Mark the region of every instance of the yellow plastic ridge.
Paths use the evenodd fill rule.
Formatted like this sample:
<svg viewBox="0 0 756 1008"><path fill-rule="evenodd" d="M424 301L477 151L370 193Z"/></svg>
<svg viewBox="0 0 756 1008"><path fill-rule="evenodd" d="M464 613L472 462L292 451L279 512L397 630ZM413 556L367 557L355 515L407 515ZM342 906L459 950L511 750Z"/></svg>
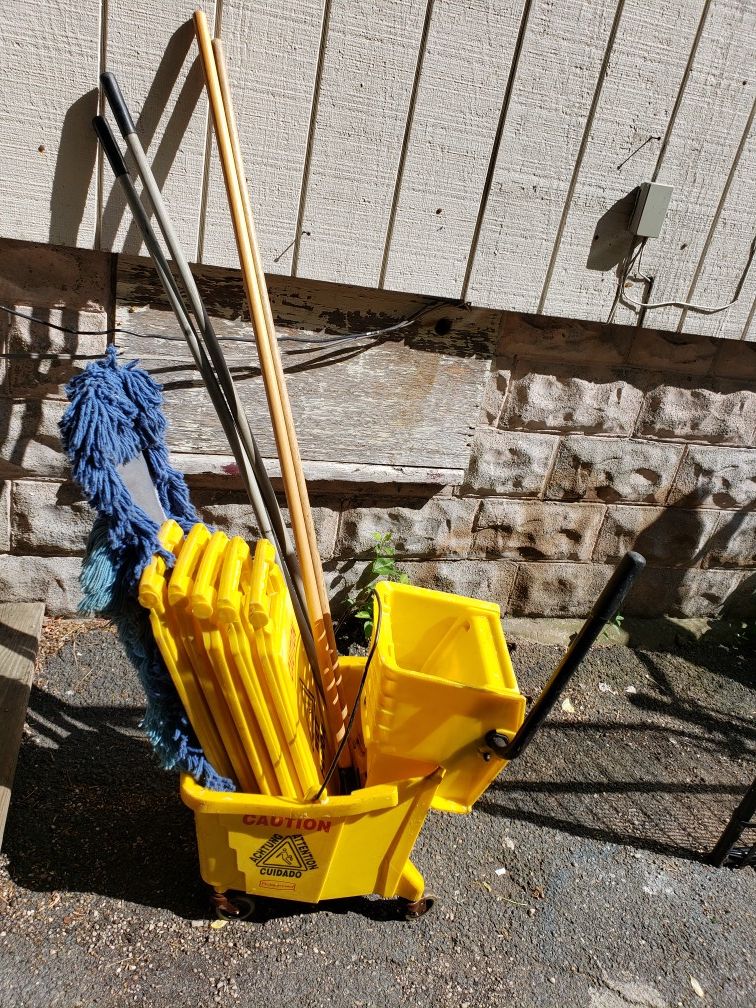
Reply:
<svg viewBox="0 0 756 1008"><path fill-rule="evenodd" d="M183 646L175 612L169 603L165 559L156 554L141 575L138 597L141 605L149 610L152 632L191 725L210 763L219 774L233 779L235 775L224 746L195 675L189 658ZM175 521L169 520L159 530L159 540L164 548L178 557L184 542L183 532Z"/></svg>
<svg viewBox="0 0 756 1008"><path fill-rule="evenodd" d="M190 610L190 601L195 578L212 533L200 522L190 530L170 577L168 588L169 602L175 613L180 639L189 658L196 677L234 770L234 777L242 790L253 793L272 793L264 780L257 780L251 766L215 667L205 648L201 626Z"/></svg>

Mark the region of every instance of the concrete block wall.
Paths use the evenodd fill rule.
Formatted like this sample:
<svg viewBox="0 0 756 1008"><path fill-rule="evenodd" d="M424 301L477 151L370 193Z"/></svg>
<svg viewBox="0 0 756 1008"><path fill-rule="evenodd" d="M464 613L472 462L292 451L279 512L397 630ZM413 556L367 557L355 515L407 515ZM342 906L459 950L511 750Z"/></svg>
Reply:
<svg viewBox="0 0 756 1008"><path fill-rule="evenodd" d="M67 404L62 385L91 359L103 356L108 338L58 332L51 324L90 332L107 329L113 314L112 256L102 253L0 239L0 303L35 317L33 322L0 311L0 577L0 600L45 600L49 614L74 613L79 599L78 578L81 557L92 520L91 510L70 480L69 468L60 446L57 424Z"/></svg>
<svg viewBox="0 0 756 1008"><path fill-rule="evenodd" d="M495 312L498 333L470 428L469 460L459 486L403 484L375 464L337 481L328 477L328 463L318 462L311 493L320 545L333 594L342 599L363 571L375 532L392 531L399 561L415 583L494 600L510 615L585 615L623 551L634 546L648 558L649 567L624 607L627 615L756 615L756 343ZM0 302L35 312L34 324L0 315L0 365L0 599L45 599L50 613L72 613L78 601L78 567L92 519L88 507L70 481L55 427L65 405L60 382L105 350L105 336L77 337L54 333L48 322L89 329L106 328L114 312L112 259L109 255L0 242ZM176 463L188 473L196 505L209 523L251 539L257 535L252 512L227 460L188 446ZM443 416L436 436L443 438Z"/></svg>
<svg viewBox="0 0 756 1008"><path fill-rule="evenodd" d="M313 486L316 524L330 582L337 598L349 592L370 557L374 532L392 532L401 565L414 583L495 600L511 615L584 616L624 551L635 547L647 557L649 567L624 606L627 615L726 615L747 617L756 614L756 345L615 326L530 318L504 312L472 439L468 466L461 486L437 488L368 485L330 490L326 481ZM256 532L250 510L239 492L234 500L215 479L207 488L199 476L194 499L214 523L252 537Z"/></svg>

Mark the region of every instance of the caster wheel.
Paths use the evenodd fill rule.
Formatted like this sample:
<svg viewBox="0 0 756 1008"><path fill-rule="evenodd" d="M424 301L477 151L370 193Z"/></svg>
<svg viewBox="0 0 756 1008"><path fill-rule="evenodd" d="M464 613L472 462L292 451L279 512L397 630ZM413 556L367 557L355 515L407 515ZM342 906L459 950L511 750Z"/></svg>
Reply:
<svg viewBox="0 0 756 1008"><path fill-rule="evenodd" d="M426 894L418 900L413 902L402 900L400 901L399 914L401 919L408 920L413 920L423 916L432 909L437 899L434 895Z"/></svg>
<svg viewBox="0 0 756 1008"><path fill-rule="evenodd" d="M253 919L256 909L255 900L250 896L243 894L214 893L211 897L211 907L217 919L231 921L236 920L247 921Z"/></svg>

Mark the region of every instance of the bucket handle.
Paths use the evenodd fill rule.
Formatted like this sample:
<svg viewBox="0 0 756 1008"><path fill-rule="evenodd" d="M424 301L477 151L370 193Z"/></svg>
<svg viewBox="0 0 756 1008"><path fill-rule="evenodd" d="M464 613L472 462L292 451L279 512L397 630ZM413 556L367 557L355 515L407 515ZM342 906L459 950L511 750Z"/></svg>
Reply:
<svg viewBox="0 0 756 1008"><path fill-rule="evenodd" d="M485 737L486 744L496 756L509 761L522 754L531 741L534 735L555 704L564 688L605 626L615 617L632 583L645 566L646 560L638 552L628 551L620 562L593 607L589 616L561 659L548 683L534 704L517 732L511 740L505 735L495 730L489 731Z"/></svg>

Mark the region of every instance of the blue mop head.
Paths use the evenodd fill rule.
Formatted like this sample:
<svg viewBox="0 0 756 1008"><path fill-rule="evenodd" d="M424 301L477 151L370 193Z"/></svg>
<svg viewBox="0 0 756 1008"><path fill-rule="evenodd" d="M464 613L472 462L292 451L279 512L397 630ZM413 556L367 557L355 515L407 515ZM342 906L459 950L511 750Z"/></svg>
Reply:
<svg viewBox="0 0 756 1008"><path fill-rule="evenodd" d="M159 545L157 524L133 501L116 467L143 453L165 513L187 532L199 519L191 503L184 476L171 466L165 441L166 421L162 411L162 388L134 361L118 367L115 347L110 346L105 359L90 364L65 387L70 404L59 424L63 445L70 460L74 478L97 514L82 566L82 611L97 612L112 620L145 691L147 707L142 725L164 768L184 770L204 786L218 790L234 790L233 782L220 776L208 762L187 719L167 669L152 636L148 614L137 602L137 587L142 572L155 552L172 559Z"/></svg>

